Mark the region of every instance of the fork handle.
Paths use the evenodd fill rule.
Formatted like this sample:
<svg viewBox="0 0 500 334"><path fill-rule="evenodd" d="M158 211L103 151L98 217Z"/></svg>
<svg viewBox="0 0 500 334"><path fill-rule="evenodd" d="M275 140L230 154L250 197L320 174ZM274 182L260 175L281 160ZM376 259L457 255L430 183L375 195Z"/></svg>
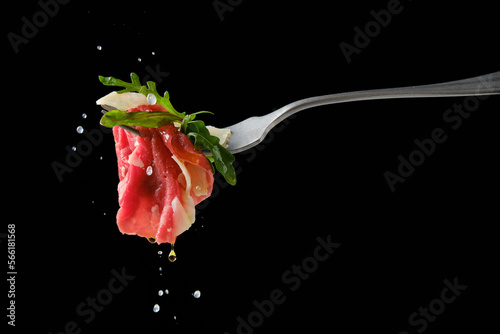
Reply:
<svg viewBox="0 0 500 334"><path fill-rule="evenodd" d="M439 97L462 96L487 95L500 94L500 71L484 75L466 79L442 83L425 85L380 89L367 90L333 94L303 99L289 104L263 117L268 118L270 125L266 132L270 130L276 125L286 118L302 110L318 106L357 101L384 99L409 98Z"/></svg>

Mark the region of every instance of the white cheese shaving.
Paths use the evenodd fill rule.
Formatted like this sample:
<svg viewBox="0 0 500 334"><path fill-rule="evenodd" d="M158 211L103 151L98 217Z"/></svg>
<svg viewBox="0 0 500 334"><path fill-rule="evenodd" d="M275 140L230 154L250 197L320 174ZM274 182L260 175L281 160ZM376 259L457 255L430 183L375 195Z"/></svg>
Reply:
<svg viewBox="0 0 500 334"><path fill-rule="evenodd" d="M214 136L218 137L220 141L220 145L226 148L230 137L231 137L231 130L227 128L226 129L222 129L218 128L208 125L209 126L205 126L212 136Z"/></svg>
<svg viewBox="0 0 500 334"><path fill-rule="evenodd" d="M106 105L112 107L116 109L125 111L130 108L134 108L148 103L147 97L140 93L130 92L123 93L119 94L116 92L112 92L107 95L103 97L96 101L96 105Z"/></svg>

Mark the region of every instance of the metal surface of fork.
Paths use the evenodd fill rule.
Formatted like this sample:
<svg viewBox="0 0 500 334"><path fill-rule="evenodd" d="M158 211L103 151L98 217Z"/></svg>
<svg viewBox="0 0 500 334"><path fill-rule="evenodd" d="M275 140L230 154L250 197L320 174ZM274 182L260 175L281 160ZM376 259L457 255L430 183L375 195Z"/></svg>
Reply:
<svg viewBox="0 0 500 334"><path fill-rule="evenodd" d="M287 105L269 114L258 117L251 117L241 122L225 127L230 129L232 134L227 147L232 154L244 151L260 143L271 129L285 119L293 114L302 110L318 106L356 101L383 99L410 98L463 96L483 95L500 94L500 71L484 75L467 79L435 84L394 88L368 90L334 94L303 99Z"/></svg>

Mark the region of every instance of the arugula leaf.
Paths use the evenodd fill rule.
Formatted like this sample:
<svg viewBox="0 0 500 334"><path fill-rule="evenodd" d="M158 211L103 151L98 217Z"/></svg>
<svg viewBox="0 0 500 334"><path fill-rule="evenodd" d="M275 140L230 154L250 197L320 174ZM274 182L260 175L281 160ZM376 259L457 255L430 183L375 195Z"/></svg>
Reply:
<svg viewBox="0 0 500 334"><path fill-rule="evenodd" d="M213 113L208 111L200 111L192 114L186 115L183 120L181 124L181 132L186 133L188 124L196 118L196 115L204 113L208 113L213 115Z"/></svg>
<svg viewBox="0 0 500 334"><path fill-rule="evenodd" d="M225 148L219 144L219 138L210 134L203 121L190 121L187 126L187 131L186 136L194 138L194 144L195 148L209 150L212 154L214 166L223 176L229 184L234 185L236 184L236 174L232 164L236 158Z"/></svg>
<svg viewBox="0 0 500 334"><path fill-rule="evenodd" d="M127 92L139 92L142 86L143 87L140 82L139 78L136 74L132 72L130 76L131 76L131 83L128 83L119 79L117 79L113 77L107 77L99 76L99 78L100 82L107 86L120 86L126 88L124 89L116 92L119 94Z"/></svg>
<svg viewBox="0 0 500 334"><path fill-rule="evenodd" d="M111 127L119 125L140 126L146 127L157 128L169 124L174 121L180 121L179 117L170 114L170 113L161 111L157 112L151 112L147 111L143 112L127 112L120 110L112 110L103 115L101 119L101 124L107 127Z"/></svg>

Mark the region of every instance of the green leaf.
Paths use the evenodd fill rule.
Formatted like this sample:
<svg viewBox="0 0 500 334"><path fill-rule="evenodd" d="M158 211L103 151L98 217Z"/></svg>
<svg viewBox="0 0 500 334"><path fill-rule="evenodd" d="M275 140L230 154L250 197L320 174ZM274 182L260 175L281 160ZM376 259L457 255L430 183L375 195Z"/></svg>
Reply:
<svg viewBox="0 0 500 334"><path fill-rule="evenodd" d="M148 87L142 86L140 93L144 94L146 96L150 93L154 94L157 100L157 103L161 105L167 109L168 111L177 116L181 118L185 116L185 113L181 113L177 112L171 103L169 99L169 93L165 90L164 96L160 96L156 89L156 83L152 81L148 81L147 83Z"/></svg>
<svg viewBox="0 0 500 334"><path fill-rule="evenodd" d="M119 91L116 93L133 92L139 92L142 86L143 87L140 83L139 77L134 73L132 72L130 76L131 76L131 82L129 83L115 78L110 76L110 77L99 76L99 81L105 85L108 86L114 86L125 87L125 89Z"/></svg>
<svg viewBox="0 0 500 334"><path fill-rule="evenodd" d="M101 119L101 124L107 127L111 127L119 125L140 126L146 127L157 128L171 123L175 121L179 122L180 121L179 117L172 115L167 112L127 112L120 110L112 110L103 115Z"/></svg>
<svg viewBox="0 0 500 334"><path fill-rule="evenodd" d="M214 115L212 114L214 113L207 111L201 111L186 115L183 119L182 123L181 124L181 132L183 133L187 133L188 131L188 129L187 128L189 123L193 121L196 117L196 115L206 113ZM204 128L204 123L203 126Z"/></svg>
<svg viewBox="0 0 500 334"><path fill-rule="evenodd" d="M188 123L188 129L187 136L194 139L195 148L209 150L212 154L213 160L215 167L223 176L229 184L234 185L236 184L236 174L232 164L236 158L225 148L219 144L219 139L215 136L211 136L203 121L193 121Z"/></svg>

